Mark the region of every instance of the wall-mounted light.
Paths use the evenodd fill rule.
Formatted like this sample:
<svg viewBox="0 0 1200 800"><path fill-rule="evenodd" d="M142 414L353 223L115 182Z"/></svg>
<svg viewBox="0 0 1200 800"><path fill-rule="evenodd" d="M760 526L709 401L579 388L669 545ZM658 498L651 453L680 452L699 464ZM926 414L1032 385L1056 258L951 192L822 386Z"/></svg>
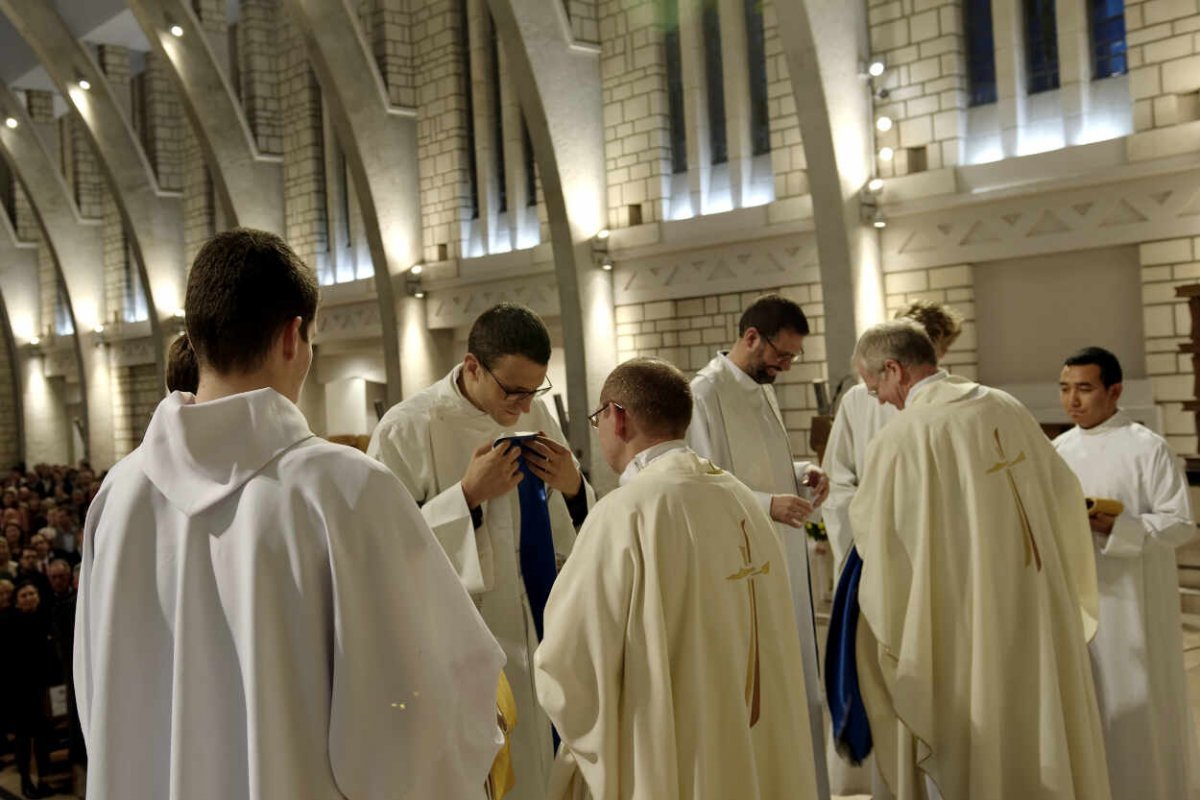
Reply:
<svg viewBox="0 0 1200 800"><path fill-rule="evenodd" d="M171 35L177 38L182 37L184 33L184 29L179 24L173 24L169 26L169 31Z"/></svg>
<svg viewBox="0 0 1200 800"><path fill-rule="evenodd" d="M875 78L882 76L886 69L886 63L884 59L880 57L873 58L868 64L866 71L869 76Z"/></svg>
<svg viewBox="0 0 1200 800"><path fill-rule="evenodd" d="M878 156L882 161L889 162L893 160L895 153L893 148L885 146L878 151Z"/></svg>
<svg viewBox="0 0 1200 800"><path fill-rule="evenodd" d="M103 324L98 324L93 328L94 342L94 347L100 347L108 343L105 333L105 328Z"/></svg>
<svg viewBox="0 0 1200 800"><path fill-rule="evenodd" d="M894 123L891 117L886 115L882 115L876 119L876 127L879 132L887 132L893 129Z"/></svg>
<svg viewBox="0 0 1200 800"><path fill-rule="evenodd" d="M89 91L91 87L90 81L86 79L80 78L77 83L78 87L84 91Z"/></svg>
<svg viewBox="0 0 1200 800"><path fill-rule="evenodd" d="M5 124L7 128L11 129L15 129L18 127L19 123L17 119L10 116L5 119Z"/></svg>
<svg viewBox="0 0 1200 800"><path fill-rule="evenodd" d="M34 347L40 346L41 341L40 337L35 335L29 339L29 344Z"/></svg>
<svg viewBox="0 0 1200 800"><path fill-rule="evenodd" d="M873 227L877 229L885 229L888 223L881 210L876 210L871 219Z"/></svg>
<svg viewBox="0 0 1200 800"><path fill-rule="evenodd" d="M423 266L419 264L410 268L405 274L405 283L406 293L410 296L419 300L425 298L426 293L421 283L420 276L423 271Z"/></svg>
<svg viewBox="0 0 1200 800"><path fill-rule="evenodd" d="M178 320L182 320L185 319L186 315L185 309L181 308L177 308L173 313L173 317Z"/></svg>
<svg viewBox="0 0 1200 800"><path fill-rule="evenodd" d="M867 190L872 194L878 194L884 189L884 182L882 178L876 177L869 180L867 186Z"/></svg>
<svg viewBox="0 0 1200 800"><path fill-rule="evenodd" d="M424 266L421 264L417 264L412 266L409 270L409 274L413 276L420 276L424 270Z"/></svg>
<svg viewBox="0 0 1200 800"><path fill-rule="evenodd" d="M607 228L602 228L596 233L595 238L602 241L608 239L610 235L610 230Z"/></svg>
<svg viewBox="0 0 1200 800"><path fill-rule="evenodd" d="M600 268L604 271L613 271L613 263L610 257L606 256L600 263Z"/></svg>

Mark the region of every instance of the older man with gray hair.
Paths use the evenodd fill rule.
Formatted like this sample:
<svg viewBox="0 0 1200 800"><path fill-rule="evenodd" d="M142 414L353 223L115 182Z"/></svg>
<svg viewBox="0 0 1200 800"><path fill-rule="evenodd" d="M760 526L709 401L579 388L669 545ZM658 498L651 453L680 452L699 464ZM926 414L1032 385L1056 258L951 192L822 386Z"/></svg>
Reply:
<svg viewBox="0 0 1200 800"><path fill-rule="evenodd" d="M1108 799L1103 740L1085 642L1095 634L1098 602L1091 538L1078 481L1054 450L1029 412L1008 394L939 371L934 347L924 330L909 320L896 320L869 328L858 341L853 362L870 395L903 411L878 434L868 449L864 475L849 512L858 550L848 561L838 595L857 576L859 613L846 614L841 636L856 644L856 675L879 767L898 800L936 796L982 800Z"/></svg>

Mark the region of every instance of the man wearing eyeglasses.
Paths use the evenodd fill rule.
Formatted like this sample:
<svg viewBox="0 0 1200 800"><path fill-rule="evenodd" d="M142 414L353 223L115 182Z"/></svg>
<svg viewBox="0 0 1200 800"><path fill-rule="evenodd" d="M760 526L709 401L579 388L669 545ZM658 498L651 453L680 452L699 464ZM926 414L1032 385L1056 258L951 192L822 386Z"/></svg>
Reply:
<svg viewBox="0 0 1200 800"><path fill-rule="evenodd" d="M543 607L558 569L572 549L577 529L595 498L550 411L540 398L552 388L546 378L551 349L549 334L542 320L527 307L504 303L484 311L471 327L464 359L445 378L387 411L372 436L367 453L389 467L412 493L490 629L507 654L506 672L516 701L518 722L511 737L512 768L517 782L509 800L542 800L553 758L551 725L537 703L530 666L540 637ZM537 432L537 437L519 444L495 443L498 437L518 432ZM538 480L546 491L537 491Z"/></svg>
<svg viewBox="0 0 1200 800"><path fill-rule="evenodd" d="M802 649L805 684L820 798L829 797L818 673L816 640L804 522L828 494L828 481L820 468L810 463L795 461L773 385L779 375L786 372L803 356L803 341L810 328L800 305L775 293L762 296L745 309L739 321L738 339L729 351L720 353L691 380L695 411L686 438L693 451L736 476L754 492L756 498L776 525L785 546Z"/></svg>

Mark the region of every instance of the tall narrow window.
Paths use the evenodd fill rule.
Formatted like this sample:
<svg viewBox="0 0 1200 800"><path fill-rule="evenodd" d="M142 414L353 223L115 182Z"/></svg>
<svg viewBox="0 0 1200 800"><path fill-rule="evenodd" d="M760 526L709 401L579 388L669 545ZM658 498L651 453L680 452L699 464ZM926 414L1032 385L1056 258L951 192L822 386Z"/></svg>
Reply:
<svg viewBox="0 0 1200 800"><path fill-rule="evenodd" d="M16 207L15 178L9 170L6 162L0 161L0 207L14 229L16 225L16 216L15 211Z"/></svg>
<svg viewBox="0 0 1200 800"><path fill-rule="evenodd" d="M136 258L128 244L125 248L125 253L122 276L124 305L123 312L123 321L128 322L142 321L149 318L148 309L144 288L138 272Z"/></svg>
<svg viewBox="0 0 1200 800"><path fill-rule="evenodd" d="M1056 5L1055 0L1023 0L1024 11L1027 83L1027 91L1032 94L1059 88L1060 83L1057 44Z"/></svg>
<svg viewBox="0 0 1200 800"><path fill-rule="evenodd" d="M536 165L532 141L526 121L522 114L522 140L524 157L526 202L527 206L532 207L537 206Z"/></svg>
<svg viewBox="0 0 1200 800"><path fill-rule="evenodd" d="M666 0L663 4L664 22L664 41L667 76L668 104L672 168L672 173L685 173L688 169L686 146L686 128L685 124L678 0Z"/></svg>
<svg viewBox="0 0 1200 800"><path fill-rule="evenodd" d="M704 0L702 16L705 68L706 90L711 158L712 165L726 163L728 159L725 115L723 59L721 49L721 32L717 0Z"/></svg>
<svg viewBox="0 0 1200 800"><path fill-rule="evenodd" d="M963 7L967 46L969 105L976 106L996 102L997 92L995 61L995 52L991 6L991 0L966 0Z"/></svg>
<svg viewBox="0 0 1200 800"><path fill-rule="evenodd" d="M762 0L743 0L747 38L747 49L749 80L749 103L752 151L754 155L760 155L770 152L770 138L765 45Z"/></svg>
<svg viewBox="0 0 1200 800"><path fill-rule="evenodd" d="M497 213L507 212L507 191L506 168L504 145L501 82L499 62L499 50L500 46L494 22L489 12L487 18L489 33L489 73L492 120L493 147L498 189L498 200Z"/></svg>
<svg viewBox="0 0 1200 800"><path fill-rule="evenodd" d="M1127 70L1124 10L1123 0L1089 0L1090 4L1093 48L1093 78L1098 79L1124 74Z"/></svg>
<svg viewBox="0 0 1200 800"><path fill-rule="evenodd" d="M54 305L54 331L56 335L64 336L75 333L75 328L67 298L66 290L61 280L56 280L56 295ZM147 319L145 315L138 319Z"/></svg>
<svg viewBox="0 0 1200 800"><path fill-rule="evenodd" d="M469 29L468 6L467 0L460 0L459 5L461 61L465 110L464 112L468 170L468 187L472 219L480 218L480 210L473 108L473 96L471 72L471 43Z"/></svg>

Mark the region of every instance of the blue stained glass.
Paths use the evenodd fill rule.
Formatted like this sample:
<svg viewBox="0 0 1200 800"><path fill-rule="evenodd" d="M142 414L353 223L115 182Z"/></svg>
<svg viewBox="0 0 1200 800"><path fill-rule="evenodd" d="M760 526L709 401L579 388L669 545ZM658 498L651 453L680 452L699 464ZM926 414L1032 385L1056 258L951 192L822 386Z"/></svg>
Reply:
<svg viewBox="0 0 1200 800"><path fill-rule="evenodd" d="M667 74L668 103L671 149L672 173L687 173L688 167L686 147L686 131L684 111L684 101L678 4L678 0L667 0L663 4L664 45Z"/></svg>
<svg viewBox="0 0 1200 800"><path fill-rule="evenodd" d="M991 0L964 0L964 11L967 48L969 104L975 106L996 102L997 92L993 27L991 12Z"/></svg>
<svg viewBox="0 0 1200 800"><path fill-rule="evenodd" d="M1127 70L1127 54L1125 34L1124 5L1123 0L1090 0L1092 38L1093 48L1093 78L1098 79L1124 74Z"/></svg>
<svg viewBox="0 0 1200 800"><path fill-rule="evenodd" d="M1054 0L1024 0L1027 90L1030 95L1059 88L1060 82L1057 42L1056 4Z"/></svg>

